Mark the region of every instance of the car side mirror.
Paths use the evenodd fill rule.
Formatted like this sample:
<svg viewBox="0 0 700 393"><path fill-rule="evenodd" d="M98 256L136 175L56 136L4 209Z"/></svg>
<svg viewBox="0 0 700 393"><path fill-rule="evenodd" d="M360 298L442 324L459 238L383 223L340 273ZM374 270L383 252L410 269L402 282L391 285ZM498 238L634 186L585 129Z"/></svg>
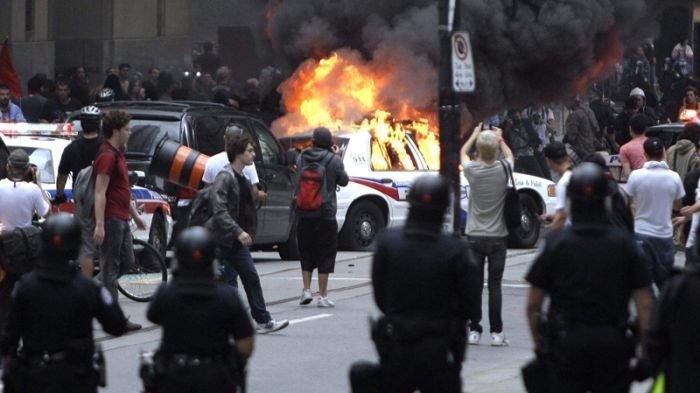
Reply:
<svg viewBox="0 0 700 393"><path fill-rule="evenodd" d="M145 185L146 176L145 172L141 171L129 171L128 174L130 186L135 186L135 185L144 187L143 186Z"/></svg>
<svg viewBox="0 0 700 393"><path fill-rule="evenodd" d="M300 152L296 149L294 148L290 148L292 149L287 150L285 158L286 160L286 165L291 166L295 165L298 158Z"/></svg>

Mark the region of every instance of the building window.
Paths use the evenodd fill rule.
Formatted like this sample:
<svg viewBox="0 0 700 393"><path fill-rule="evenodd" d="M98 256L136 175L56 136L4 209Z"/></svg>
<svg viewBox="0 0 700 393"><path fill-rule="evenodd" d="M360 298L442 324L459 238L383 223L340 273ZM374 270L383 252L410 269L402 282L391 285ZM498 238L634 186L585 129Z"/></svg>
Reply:
<svg viewBox="0 0 700 393"><path fill-rule="evenodd" d="M34 30L35 8L35 0L25 0L25 31L30 32Z"/></svg>

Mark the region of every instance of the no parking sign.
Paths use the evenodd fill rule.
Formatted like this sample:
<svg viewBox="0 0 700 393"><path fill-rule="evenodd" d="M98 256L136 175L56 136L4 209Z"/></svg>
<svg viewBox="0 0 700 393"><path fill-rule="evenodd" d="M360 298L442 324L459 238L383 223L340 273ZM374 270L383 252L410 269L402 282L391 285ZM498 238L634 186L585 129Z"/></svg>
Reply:
<svg viewBox="0 0 700 393"><path fill-rule="evenodd" d="M476 84L475 71L469 35L467 31L458 31L453 33L452 38L452 60L453 88L456 93L470 93L475 91Z"/></svg>

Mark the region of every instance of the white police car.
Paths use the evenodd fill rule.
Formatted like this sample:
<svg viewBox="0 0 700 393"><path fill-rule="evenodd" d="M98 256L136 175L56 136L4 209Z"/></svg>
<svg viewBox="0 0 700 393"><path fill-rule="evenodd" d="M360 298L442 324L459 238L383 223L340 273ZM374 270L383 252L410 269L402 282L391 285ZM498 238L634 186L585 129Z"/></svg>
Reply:
<svg viewBox="0 0 700 393"><path fill-rule="evenodd" d="M64 149L77 134L71 130L70 125L58 124L0 123L0 137L8 148L10 152L15 149L22 148L28 153L31 163L38 167L40 174L40 181L44 190L53 199L56 194L56 181L58 174L58 166ZM165 200L158 194L142 187L132 186L132 194L138 211L142 214L147 225L146 230L139 230L132 222L132 229L135 237L149 242L164 254L172 232L172 220L169 206ZM73 213L73 207L71 181L69 177L64 191L69 202L52 207L53 212L59 211Z"/></svg>
<svg viewBox="0 0 700 393"><path fill-rule="evenodd" d="M339 147L345 168L350 178L349 186L337 188L338 211L336 217L339 229L339 239L341 248L352 250L368 250L380 229L403 226L408 214L408 204L406 198L410 184L418 176L425 173L432 173L412 137L407 137L399 144L381 143L368 132L359 131L346 133L338 133L334 135L335 142ZM537 216L553 211L555 203L554 192L554 183L546 179L522 174L514 173L514 178L522 203L522 226L510 233L509 243L512 247L527 248L533 247L537 241L541 226ZM285 149L301 150L312 145L310 133L278 138ZM461 176L461 222L464 227L467 217L469 186L467 180Z"/></svg>

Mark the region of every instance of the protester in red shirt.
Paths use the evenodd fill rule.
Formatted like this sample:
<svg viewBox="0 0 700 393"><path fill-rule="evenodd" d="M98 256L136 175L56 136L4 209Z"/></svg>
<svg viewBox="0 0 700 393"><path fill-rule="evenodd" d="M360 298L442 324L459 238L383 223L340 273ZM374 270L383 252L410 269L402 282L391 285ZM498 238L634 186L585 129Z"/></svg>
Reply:
<svg viewBox="0 0 700 393"><path fill-rule="evenodd" d="M620 160L622 164L622 176L626 179L632 171L643 167L644 163L647 161L644 152L643 145L647 138L645 135L645 130L651 123L649 117L640 113L631 117L629 123L629 131L632 139L621 147L620 152Z"/></svg>
<svg viewBox="0 0 700 393"><path fill-rule="evenodd" d="M113 299L118 300L117 281L118 277L133 266L134 260L132 238L129 220L133 218L139 229L146 229L146 223L131 203L131 192L125 157L122 151L126 146L131 132L129 125L131 116L126 113L118 111L111 111L105 115L103 122L103 133L106 140L101 146L94 163L93 177L95 175L95 224L94 241L97 246L101 246L100 255L100 273L97 278L111 292ZM127 327L129 331L140 329L140 325L127 320ZM104 235L109 232L109 236Z"/></svg>

